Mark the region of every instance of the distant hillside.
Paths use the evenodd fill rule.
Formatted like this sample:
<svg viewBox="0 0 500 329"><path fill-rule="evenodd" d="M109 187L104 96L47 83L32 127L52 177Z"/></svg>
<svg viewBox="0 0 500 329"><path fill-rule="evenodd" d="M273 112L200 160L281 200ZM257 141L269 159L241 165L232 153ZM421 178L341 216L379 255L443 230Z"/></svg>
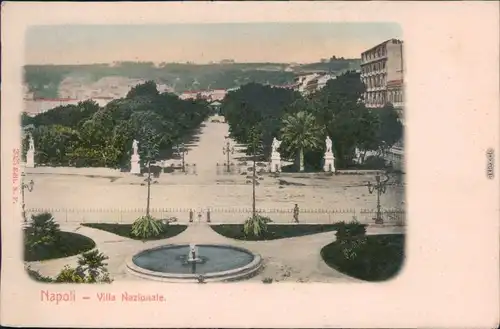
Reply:
<svg viewBox="0 0 500 329"><path fill-rule="evenodd" d="M119 76L134 79L152 80L173 86L176 92L181 92L192 89L226 89L252 82L264 84L268 83L277 85L292 83L298 73L317 70L335 73L350 69L359 69L359 60L342 60L331 61L327 63L314 63L302 65L291 65L287 63L227 63L221 64L163 63L156 65L151 62L123 62L110 64L72 65L25 65L25 81L30 92L34 93L35 97L44 97L49 98L58 97L58 86L65 77L80 77L90 81L95 81L108 76Z"/></svg>

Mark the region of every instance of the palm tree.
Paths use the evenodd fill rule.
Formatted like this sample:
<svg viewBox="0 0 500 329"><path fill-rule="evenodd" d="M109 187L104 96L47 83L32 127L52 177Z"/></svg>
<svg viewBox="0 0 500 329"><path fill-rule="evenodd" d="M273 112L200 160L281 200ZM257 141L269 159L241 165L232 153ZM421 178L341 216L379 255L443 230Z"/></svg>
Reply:
<svg viewBox="0 0 500 329"><path fill-rule="evenodd" d="M100 250L95 249L87 252L80 255L77 261L78 267L77 265L76 272L84 279L88 274L88 278L90 282L97 282L100 278L102 276L106 278L107 276L107 269L106 267L108 264L104 262L109 258L99 251Z"/></svg>
<svg viewBox="0 0 500 329"><path fill-rule="evenodd" d="M25 229L26 237L28 240L28 244L31 248L35 247L39 245L50 245L56 243L59 237L60 229L59 224L55 222L55 220L51 213L46 212L41 214L32 215L32 220L29 226Z"/></svg>
<svg viewBox="0 0 500 329"><path fill-rule="evenodd" d="M304 171L304 151L317 148L321 140L322 130L320 126L316 122L315 117L311 114L304 111L300 111L294 114L288 115L283 119L282 137L289 151L294 153L298 152L298 163L299 171Z"/></svg>

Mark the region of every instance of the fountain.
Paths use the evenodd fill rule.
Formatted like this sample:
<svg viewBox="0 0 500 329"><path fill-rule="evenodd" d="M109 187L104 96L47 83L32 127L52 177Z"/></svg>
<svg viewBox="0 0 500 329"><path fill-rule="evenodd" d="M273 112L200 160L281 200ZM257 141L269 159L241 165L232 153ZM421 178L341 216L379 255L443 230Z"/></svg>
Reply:
<svg viewBox="0 0 500 329"><path fill-rule="evenodd" d="M127 263L127 267L130 273L143 278L167 282L198 282L231 281L244 279L250 277L260 269L262 260L260 256L242 248L226 245L214 245L206 244L198 245L191 243L183 245L166 245L142 251L128 259Z"/></svg>

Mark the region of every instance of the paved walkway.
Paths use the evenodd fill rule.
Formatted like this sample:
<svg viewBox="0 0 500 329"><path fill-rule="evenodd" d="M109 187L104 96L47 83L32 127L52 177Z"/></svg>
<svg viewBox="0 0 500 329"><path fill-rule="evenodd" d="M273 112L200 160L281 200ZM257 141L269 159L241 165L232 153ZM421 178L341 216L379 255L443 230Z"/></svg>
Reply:
<svg viewBox="0 0 500 329"><path fill-rule="evenodd" d="M307 282L355 282L359 280L347 276L331 268L325 264L320 255L321 248L335 240L335 232L328 232L299 237L265 241L245 241L230 239L218 234L205 223L193 223L184 232L171 238L144 242L123 237L101 230L70 224L61 226L61 230L79 233L92 238L96 243L98 249L108 257L108 268L111 276L116 280L144 280L129 274L126 269L125 262L128 257L145 249L166 244L185 244L194 243L201 244L206 243L227 244L242 247L261 255L264 260L263 270L248 281L260 281L264 278L272 278L276 281ZM39 270L41 274L49 276L56 276L65 265L75 266L78 255L67 258L30 263L33 269ZM369 227L366 234L379 234L402 233L405 228L383 227Z"/></svg>

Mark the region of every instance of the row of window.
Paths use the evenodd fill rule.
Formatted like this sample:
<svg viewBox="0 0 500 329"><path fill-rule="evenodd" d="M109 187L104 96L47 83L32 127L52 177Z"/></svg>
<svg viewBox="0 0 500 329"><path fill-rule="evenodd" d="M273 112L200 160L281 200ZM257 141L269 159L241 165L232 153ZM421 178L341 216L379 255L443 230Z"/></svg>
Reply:
<svg viewBox="0 0 500 329"><path fill-rule="evenodd" d="M371 72L385 69L386 67L386 61L382 61L368 65L363 66L361 69L361 73L365 74Z"/></svg>
<svg viewBox="0 0 500 329"><path fill-rule="evenodd" d="M402 103L403 101L403 91L401 90L390 90L388 91L387 92L387 97L389 102L394 103Z"/></svg>
<svg viewBox="0 0 500 329"><path fill-rule="evenodd" d="M401 90L391 90L386 92L384 91L375 92L371 93L365 93L364 98L366 103L372 104L374 103L379 104L383 104L387 102L394 103L402 103L403 101L403 91Z"/></svg>
<svg viewBox="0 0 500 329"><path fill-rule="evenodd" d="M384 46L380 46L379 48L372 50L369 52L362 54L362 61L369 61L373 59L381 57L386 55L386 47Z"/></svg>
<svg viewBox="0 0 500 329"><path fill-rule="evenodd" d="M379 76L374 76L365 78L364 77L363 82L367 88L381 87L386 85L386 76L382 75L377 75Z"/></svg>

